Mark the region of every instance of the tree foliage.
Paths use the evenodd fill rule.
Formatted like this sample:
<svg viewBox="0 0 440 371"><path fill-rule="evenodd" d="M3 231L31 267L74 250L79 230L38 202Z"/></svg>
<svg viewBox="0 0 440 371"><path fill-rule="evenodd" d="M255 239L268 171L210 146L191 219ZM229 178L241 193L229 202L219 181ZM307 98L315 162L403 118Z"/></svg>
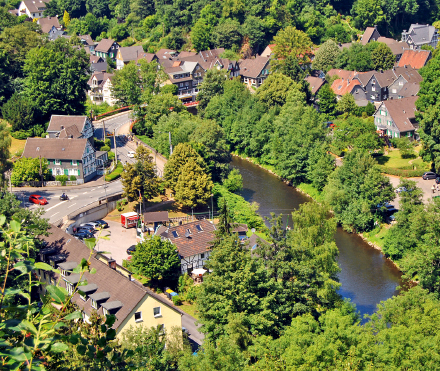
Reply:
<svg viewBox="0 0 440 371"><path fill-rule="evenodd" d="M334 68L336 65L341 52L338 47L338 46L334 41L330 39L320 46L320 48L316 51L314 60L313 61L313 68L319 70L326 72L332 68Z"/></svg>
<svg viewBox="0 0 440 371"><path fill-rule="evenodd" d="M16 186L20 185L22 182L47 180L51 176L50 172L48 168L48 161L42 157L41 162L41 175L40 172L40 158L28 158L22 157L14 163L11 179L12 184Z"/></svg>

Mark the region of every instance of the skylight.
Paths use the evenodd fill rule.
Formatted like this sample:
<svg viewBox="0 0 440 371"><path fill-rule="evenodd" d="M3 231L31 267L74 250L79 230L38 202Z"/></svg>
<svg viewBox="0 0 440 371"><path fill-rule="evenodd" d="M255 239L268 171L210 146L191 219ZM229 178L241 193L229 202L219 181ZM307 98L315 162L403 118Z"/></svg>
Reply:
<svg viewBox="0 0 440 371"><path fill-rule="evenodd" d="M197 223L196 228L199 232L203 231L203 230L200 224L198 224Z"/></svg>
<svg viewBox="0 0 440 371"><path fill-rule="evenodd" d="M172 234L174 238L178 238L179 236L177 232L178 231L172 231Z"/></svg>

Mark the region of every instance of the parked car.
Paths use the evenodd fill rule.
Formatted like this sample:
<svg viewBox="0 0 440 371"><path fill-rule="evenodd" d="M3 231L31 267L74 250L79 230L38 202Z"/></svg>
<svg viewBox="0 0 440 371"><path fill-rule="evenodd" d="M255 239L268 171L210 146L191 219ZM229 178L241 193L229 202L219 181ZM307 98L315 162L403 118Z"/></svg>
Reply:
<svg viewBox="0 0 440 371"><path fill-rule="evenodd" d="M73 236L77 238L83 240L81 239L94 238L93 234L84 230L80 230L82 231L77 231Z"/></svg>
<svg viewBox="0 0 440 371"><path fill-rule="evenodd" d="M407 191L406 187L398 187L395 191L396 193L407 192Z"/></svg>
<svg viewBox="0 0 440 371"><path fill-rule="evenodd" d="M76 232L85 231L93 235L95 233L95 229L93 227L89 226L81 226L77 228Z"/></svg>
<svg viewBox="0 0 440 371"><path fill-rule="evenodd" d="M394 215L390 215L390 217L389 215L387 219L388 221L388 222L392 224L396 222L396 219Z"/></svg>
<svg viewBox="0 0 440 371"><path fill-rule="evenodd" d="M436 173L432 172L425 172L422 177L424 180L435 179L439 176Z"/></svg>
<svg viewBox="0 0 440 371"><path fill-rule="evenodd" d="M136 250L136 245L131 245L127 250L127 254L130 255L132 255Z"/></svg>
<svg viewBox="0 0 440 371"><path fill-rule="evenodd" d="M101 228L108 228L108 223L103 220L97 220L93 222L95 223Z"/></svg>
<svg viewBox="0 0 440 371"><path fill-rule="evenodd" d="M127 156L131 158L134 158L135 154L135 151L128 151L128 152Z"/></svg>
<svg viewBox="0 0 440 371"><path fill-rule="evenodd" d="M40 205L44 205L48 204L48 201L43 197L39 195L35 194L29 196L29 202Z"/></svg>
<svg viewBox="0 0 440 371"><path fill-rule="evenodd" d="M93 222L86 222L88 223L84 223L80 224L80 228L83 227L89 228L93 228L93 230L96 230L97 224Z"/></svg>
<svg viewBox="0 0 440 371"><path fill-rule="evenodd" d="M440 177L437 177L435 180L436 185L437 184L440 184Z"/></svg>
<svg viewBox="0 0 440 371"><path fill-rule="evenodd" d="M394 208L394 206L388 202L386 202L382 204L378 204L377 207L379 209L383 207L388 208L386 209Z"/></svg>

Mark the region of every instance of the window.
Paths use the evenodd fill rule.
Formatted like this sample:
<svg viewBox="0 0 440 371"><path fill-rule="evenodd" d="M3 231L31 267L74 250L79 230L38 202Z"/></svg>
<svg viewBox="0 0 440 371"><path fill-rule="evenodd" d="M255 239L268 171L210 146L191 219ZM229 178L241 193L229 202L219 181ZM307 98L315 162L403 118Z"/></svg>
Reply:
<svg viewBox="0 0 440 371"><path fill-rule="evenodd" d="M198 224L197 223L196 228L199 232L203 231L203 230L200 224Z"/></svg>
<svg viewBox="0 0 440 371"><path fill-rule="evenodd" d="M381 119L379 118L377 118L377 123L381 123Z"/></svg>
<svg viewBox="0 0 440 371"><path fill-rule="evenodd" d="M205 258L205 254L203 253L200 254L201 259L204 259Z"/></svg>
<svg viewBox="0 0 440 371"><path fill-rule="evenodd" d="M83 301L87 301L87 296L85 295L81 295L80 293L80 297Z"/></svg>
<svg viewBox="0 0 440 371"><path fill-rule="evenodd" d="M396 94L395 93L398 91L396 89L392 89L392 93Z"/></svg>
<svg viewBox="0 0 440 371"><path fill-rule="evenodd" d="M78 163L77 160L72 160L72 165L77 166Z"/></svg>
<svg viewBox="0 0 440 371"><path fill-rule="evenodd" d="M178 231L172 231L172 234L174 238L178 238L179 236L177 232Z"/></svg>
<svg viewBox="0 0 440 371"><path fill-rule="evenodd" d="M399 86L403 86L403 81L399 81Z"/></svg>
<svg viewBox="0 0 440 371"><path fill-rule="evenodd" d="M105 315L109 315L109 313L107 309L103 308L103 314Z"/></svg>
<svg viewBox="0 0 440 371"><path fill-rule="evenodd" d="M395 131L394 135L397 139L399 136L400 135L396 132Z"/></svg>
<svg viewBox="0 0 440 371"><path fill-rule="evenodd" d="M160 307L157 307L153 308L153 311L154 317L158 317L161 316L161 309Z"/></svg>
<svg viewBox="0 0 440 371"><path fill-rule="evenodd" d="M188 229L190 228L186 229L186 234L191 234L192 233L190 229Z"/></svg>
<svg viewBox="0 0 440 371"><path fill-rule="evenodd" d="M143 321L142 318L142 312L136 312L134 318L135 316L135 322L139 322Z"/></svg>
<svg viewBox="0 0 440 371"><path fill-rule="evenodd" d="M56 159L57 160L54 160L55 165L61 165L61 161Z"/></svg>
<svg viewBox="0 0 440 371"><path fill-rule="evenodd" d="M92 308L97 309L98 309L98 305L96 301L97 300L92 299L91 302L91 304Z"/></svg>
<svg viewBox="0 0 440 371"><path fill-rule="evenodd" d="M66 283L66 288L69 294L72 295L74 290L74 289L73 285L67 282Z"/></svg>
<svg viewBox="0 0 440 371"><path fill-rule="evenodd" d="M179 87L183 87L183 83L179 83Z"/></svg>
<svg viewBox="0 0 440 371"><path fill-rule="evenodd" d="M372 86L372 91L376 91L375 86Z"/></svg>

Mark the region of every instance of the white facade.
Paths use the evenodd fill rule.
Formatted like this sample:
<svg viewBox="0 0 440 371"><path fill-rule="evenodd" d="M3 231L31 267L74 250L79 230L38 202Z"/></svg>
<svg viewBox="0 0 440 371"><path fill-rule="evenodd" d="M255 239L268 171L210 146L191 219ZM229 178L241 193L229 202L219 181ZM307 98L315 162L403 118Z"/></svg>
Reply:
<svg viewBox="0 0 440 371"><path fill-rule="evenodd" d="M38 0L34 0L36 1L31 1L32 5L33 5L31 11L23 0L19 6L19 15L21 15L25 14L30 18L34 19L38 19L43 17L43 13L46 8L46 6L45 2Z"/></svg>
<svg viewBox="0 0 440 371"><path fill-rule="evenodd" d="M109 77L105 82L103 86L102 91L103 101L112 106L116 104L116 98L115 100L112 94L112 85L111 80Z"/></svg>
<svg viewBox="0 0 440 371"><path fill-rule="evenodd" d="M186 273L190 274L192 270L197 268L201 268L205 265L210 253L208 250L207 252L199 254L198 254L184 258L181 259L181 273L182 275Z"/></svg>

